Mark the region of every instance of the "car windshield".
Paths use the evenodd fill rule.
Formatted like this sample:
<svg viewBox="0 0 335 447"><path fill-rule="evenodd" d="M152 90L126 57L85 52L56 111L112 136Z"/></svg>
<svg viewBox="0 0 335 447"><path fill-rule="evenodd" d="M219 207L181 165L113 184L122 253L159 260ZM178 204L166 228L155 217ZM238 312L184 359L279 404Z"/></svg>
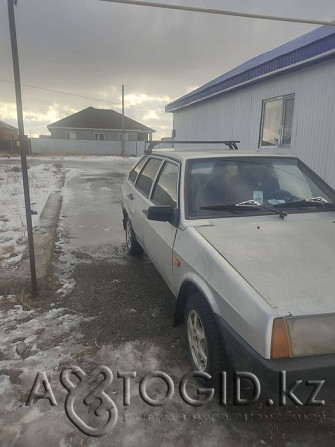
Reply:
<svg viewBox="0 0 335 447"><path fill-rule="evenodd" d="M222 215L239 215L269 213L287 205L288 213L301 212L309 212L334 209L334 191L300 161L294 158L258 157L241 157L237 158L196 159L189 162L187 186L187 217L191 218L208 217L218 217ZM249 206L236 206L247 202Z"/></svg>

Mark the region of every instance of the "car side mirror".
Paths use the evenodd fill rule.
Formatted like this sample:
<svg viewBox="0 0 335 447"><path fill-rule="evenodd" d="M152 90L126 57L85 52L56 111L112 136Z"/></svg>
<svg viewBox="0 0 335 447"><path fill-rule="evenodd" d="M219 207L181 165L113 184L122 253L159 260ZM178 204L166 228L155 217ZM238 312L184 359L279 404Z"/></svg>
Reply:
<svg viewBox="0 0 335 447"><path fill-rule="evenodd" d="M170 206L152 206L147 209L147 214L146 212L147 217L149 220L165 222L169 222L173 225L176 226L178 221L178 211Z"/></svg>

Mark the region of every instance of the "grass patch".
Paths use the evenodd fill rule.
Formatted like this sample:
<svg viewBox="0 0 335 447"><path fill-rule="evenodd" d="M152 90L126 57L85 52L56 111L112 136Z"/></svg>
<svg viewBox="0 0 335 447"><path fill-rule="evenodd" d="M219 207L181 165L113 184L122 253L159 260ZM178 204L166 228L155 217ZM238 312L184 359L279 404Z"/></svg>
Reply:
<svg viewBox="0 0 335 447"><path fill-rule="evenodd" d="M0 257L2 253L2 255L9 254L13 253L15 248L14 245L7 245L9 246L4 246L0 247Z"/></svg>

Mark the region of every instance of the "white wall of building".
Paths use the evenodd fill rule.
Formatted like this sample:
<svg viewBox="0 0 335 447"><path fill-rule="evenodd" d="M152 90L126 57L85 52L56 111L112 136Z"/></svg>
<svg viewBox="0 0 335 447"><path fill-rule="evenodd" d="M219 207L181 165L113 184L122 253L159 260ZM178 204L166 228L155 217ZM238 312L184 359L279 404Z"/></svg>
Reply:
<svg viewBox="0 0 335 447"><path fill-rule="evenodd" d="M307 67L254 85L220 97L197 104L174 113L174 127L176 131L176 140L240 140L239 150L258 150L262 107L262 100L294 93L295 97L292 137L290 148L277 148L270 151L281 154L296 155L305 162L335 188L335 60L330 60ZM261 149L263 153L270 149Z"/></svg>

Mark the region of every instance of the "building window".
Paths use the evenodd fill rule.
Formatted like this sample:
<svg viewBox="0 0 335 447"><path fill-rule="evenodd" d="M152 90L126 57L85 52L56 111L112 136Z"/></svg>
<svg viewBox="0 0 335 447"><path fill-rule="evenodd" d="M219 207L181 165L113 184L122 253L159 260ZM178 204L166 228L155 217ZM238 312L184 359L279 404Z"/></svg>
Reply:
<svg viewBox="0 0 335 447"><path fill-rule="evenodd" d="M104 133L94 133L94 140L105 140L105 136Z"/></svg>
<svg viewBox="0 0 335 447"><path fill-rule="evenodd" d="M289 147L291 143L292 129L294 106L294 95L288 95L262 101L262 107L261 126L259 147L275 147L284 146Z"/></svg>
<svg viewBox="0 0 335 447"><path fill-rule="evenodd" d="M76 139L76 132L65 132L65 139Z"/></svg>
<svg viewBox="0 0 335 447"><path fill-rule="evenodd" d="M124 141L128 141L129 140L129 136L128 133L125 133L124 136ZM122 133L120 133L119 136L119 140L122 141Z"/></svg>

